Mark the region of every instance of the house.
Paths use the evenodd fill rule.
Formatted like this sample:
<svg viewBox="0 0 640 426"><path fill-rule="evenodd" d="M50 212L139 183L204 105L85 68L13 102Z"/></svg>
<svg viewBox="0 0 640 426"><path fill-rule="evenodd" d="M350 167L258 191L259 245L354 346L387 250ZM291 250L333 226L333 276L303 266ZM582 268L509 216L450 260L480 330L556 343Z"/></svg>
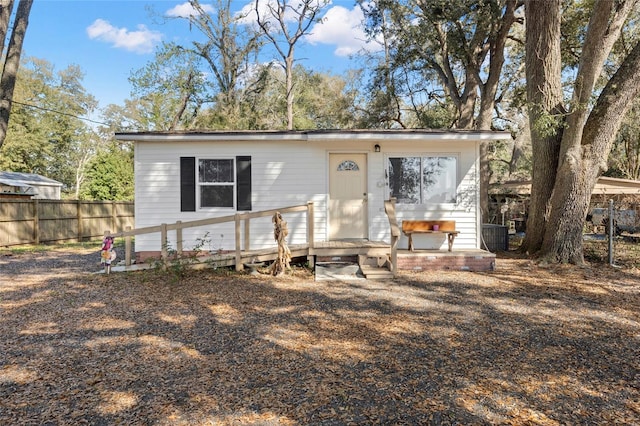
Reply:
<svg viewBox="0 0 640 426"><path fill-rule="evenodd" d="M61 193L62 183L46 177L37 174L6 171L0 171L0 197L5 198L51 199L58 200L61 198Z"/></svg>
<svg viewBox="0 0 640 426"><path fill-rule="evenodd" d="M481 225L478 204L478 177L479 147L482 142L509 139L509 132L470 131L399 130L319 130L315 131L214 131L116 133L116 139L135 142L135 228L281 208L312 202L314 207L313 241L390 241L390 226L383 202L392 197L397 199L396 209L397 219L436 219L455 220L459 234L454 241L456 250L479 249L481 242ZM207 250L234 250L234 224L229 223L205 229L192 228L181 234L186 247L198 246ZM273 224L269 218L251 222L251 248L274 247ZM139 259L157 254L161 244L159 234L136 235L135 247ZM289 244L304 243L307 237L304 216L288 218ZM447 250L446 235L415 235L414 245L422 249ZM175 237L168 235L167 245L176 248ZM399 242L400 248L407 248L407 238L402 236Z"/></svg>

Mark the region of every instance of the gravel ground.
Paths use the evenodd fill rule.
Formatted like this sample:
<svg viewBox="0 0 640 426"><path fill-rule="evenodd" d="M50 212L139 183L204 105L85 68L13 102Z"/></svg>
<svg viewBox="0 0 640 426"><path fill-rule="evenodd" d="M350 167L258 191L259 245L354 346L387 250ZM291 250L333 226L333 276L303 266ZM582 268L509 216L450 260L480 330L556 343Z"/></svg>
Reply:
<svg viewBox="0 0 640 426"><path fill-rule="evenodd" d="M0 251L0 276L6 275L11 276L27 274L32 275L55 274L63 274L101 271L100 258L100 246L96 248L66 248L52 249L32 251L26 251L22 253L14 253L8 250Z"/></svg>
<svg viewBox="0 0 640 426"><path fill-rule="evenodd" d="M640 273L633 269L557 267L542 268L522 259L499 259L496 272L403 273L394 281L315 282L306 270L296 270L286 277L252 276L213 270L92 274L99 269L99 247L0 255L0 425L113 425L238 425L451 424L580 425L640 424Z"/></svg>

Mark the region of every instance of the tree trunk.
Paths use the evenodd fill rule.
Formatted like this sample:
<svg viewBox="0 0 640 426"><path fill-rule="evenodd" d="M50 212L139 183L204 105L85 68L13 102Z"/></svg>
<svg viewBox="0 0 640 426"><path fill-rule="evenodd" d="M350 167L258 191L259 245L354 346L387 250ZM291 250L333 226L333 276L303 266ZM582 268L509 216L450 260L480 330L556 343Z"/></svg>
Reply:
<svg viewBox="0 0 640 426"><path fill-rule="evenodd" d="M494 37L489 37L490 43L489 72L484 84L475 77L468 76L466 81L472 81L475 88L480 90L480 107L474 127L479 130L491 130L494 111L499 84L505 59L504 51L510 30L516 18L515 12L518 7L517 0L508 0L505 5L505 10ZM482 220L486 221L489 217L489 188L492 176L491 165L492 157L490 147L491 142L480 143L479 178L479 191L480 197L479 204ZM469 64L473 64L472 75L480 75L481 65L471 59Z"/></svg>
<svg viewBox="0 0 640 426"><path fill-rule="evenodd" d="M529 122L527 119L522 125L522 130L518 134L513 142L513 146L511 152L511 156L509 160L509 178L512 179L518 170L518 166L519 160L523 157L525 150L525 145L531 145L530 133L530 129Z"/></svg>
<svg viewBox="0 0 640 426"><path fill-rule="evenodd" d="M634 99L640 95L640 42L638 42L616 73L606 85L589 116L584 128L581 132L581 144L568 149L558 172L552 202L554 206L544 238L541 257L553 262L583 263L583 251L582 228L589 205L592 191L599 175L607 166L606 162L617 133L626 113L631 106Z"/></svg>
<svg viewBox="0 0 640 426"><path fill-rule="evenodd" d="M489 218L489 187L491 182L492 174L491 166L492 156L490 148L491 142L484 142L480 144L479 161L479 203L481 219L485 223ZM479 130L491 130L492 126L493 113L498 85L498 79L491 76L484 85L480 85L481 90L480 109L477 119L475 123L475 128ZM499 66L495 69L491 67L493 72L500 74L504 60L500 59ZM492 58L492 65L495 60L497 58Z"/></svg>
<svg viewBox="0 0 640 426"><path fill-rule="evenodd" d="M2 147L7 133L13 94L17 74L19 66L23 43L28 25L29 15L33 0L20 0L17 10L10 40L0 81L0 147ZM3 9L1 14L7 11Z"/></svg>
<svg viewBox="0 0 640 426"><path fill-rule="evenodd" d="M0 52L4 52L4 45L9 26L10 19L14 4L14 0L0 0Z"/></svg>
<svg viewBox="0 0 640 426"><path fill-rule="evenodd" d="M294 62L293 47L291 47L289 53L289 54L286 58L285 76L286 78L286 93L287 115L287 130L293 130L294 126L293 117L294 113L294 101L293 78L293 68Z"/></svg>
<svg viewBox="0 0 640 426"><path fill-rule="evenodd" d="M532 180L531 197L527 221L527 231L521 249L530 253L536 253L541 248L547 222L551 208L551 201L563 130L564 111L561 78L561 52L560 48L561 0L525 2L526 36L526 62L527 96L532 143Z"/></svg>

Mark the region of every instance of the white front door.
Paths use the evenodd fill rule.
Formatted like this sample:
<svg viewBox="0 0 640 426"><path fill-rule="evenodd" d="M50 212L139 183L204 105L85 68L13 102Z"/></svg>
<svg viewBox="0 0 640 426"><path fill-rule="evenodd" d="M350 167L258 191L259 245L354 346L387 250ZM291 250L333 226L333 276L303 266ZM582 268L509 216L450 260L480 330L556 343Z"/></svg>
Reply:
<svg viewBox="0 0 640 426"><path fill-rule="evenodd" d="M364 239L368 237L367 202L367 155L362 153L354 154L341 153L337 154L330 154L329 170L329 240L348 239Z"/></svg>

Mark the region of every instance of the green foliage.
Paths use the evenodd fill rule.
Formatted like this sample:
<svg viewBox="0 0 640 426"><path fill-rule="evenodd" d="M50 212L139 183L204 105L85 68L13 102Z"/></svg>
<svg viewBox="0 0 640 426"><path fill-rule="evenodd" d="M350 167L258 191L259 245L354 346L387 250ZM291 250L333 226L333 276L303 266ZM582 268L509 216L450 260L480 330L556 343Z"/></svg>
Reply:
<svg viewBox="0 0 640 426"><path fill-rule="evenodd" d="M385 48L375 57L370 57L368 68L372 70L365 92L368 94L363 105L363 123L370 127L451 127L472 128L475 121L486 130L491 124L482 108L491 113L494 103L508 105L509 95L515 92L507 90L509 83L522 83L523 68L510 67L508 78L500 78L502 63L492 61L505 52L496 43L503 25L511 32L514 24L503 0L459 0L455 1L431 0L418 2L411 0L382 0L375 2L359 2L365 13L367 35ZM501 107L500 114L505 115L507 107ZM500 95L495 94L497 81ZM482 123L478 118L482 114Z"/></svg>
<svg viewBox="0 0 640 426"><path fill-rule="evenodd" d="M93 155L97 141L91 129L78 117L85 116L94 111L97 105L95 98L87 93L82 85L83 73L77 66L71 66L56 73L52 64L44 60L30 58L19 70L14 97L14 103L6 141L0 150L0 169L37 173L62 182L67 190L75 190L81 181L81 172L89 158Z"/></svg>
<svg viewBox="0 0 640 426"><path fill-rule="evenodd" d="M491 169L494 182L517 181L531 180L532 165L531 156L532 156L529 138L524 138L519 134L519 138L527 139L526 143L519 141L500 141L492 142L492 154Z"/></svg>
<svg viewBox="0 0 640 426"><path fill-rule="evenodd" d="M284 81L284 73L280 67L266 65L256 69L256 80L253 81L251 93L246 93L243 101L233 107L217 101L212 107L202 110L196 120L196 127L206 129L241 129L264 130L283 129L287 128L286 115L286 98L281 94ZM342 77L314 71L299 65L294 68L294 82L298 92L294 100L294 129L329 129L350 128L354 127L353 100L353 93L349 91L346 81Z"/></svg>
<svg viewBox="0 0 640 426"><path fill-rule="evenodd" d="M609 169L605 174L609 176L636 180L640 178L640 100L636 100L633 106L627 114L618 133L617 137L609 157Z"/></svg>
<svg viewBox="0 0 640 426"><path fill-rule="evenodd" d="M202 263L200 258L203 253L203 248L210 245L211 240L207 231L202 237L197 238L195 245L189 253L179 258L178 253L166 240L163 248L167 251L168 259L167 263L160 259L156 259L153 265L156 272L166 271L169 275L170 281L174 284L180 283L188 273L186 272L195 265ZM215 268L215 264L209 262L205 262L211 266Z"/></svg>
<svg viewBox="0 0 640 426"><path fill-rule="evenodd" d="M255 88L254 84L260 80L260 74L253 72L253 64L260 45L257 32L249 26L240 24L241 16L231 11L232 0L213 0L214 12L210 13L205 10L198 0L189 1L195 13L186 18L176 18L188 21L189 28L197 30L200 34L191 42L183 45L171 44L164 45L154 62L148 64L146 68L134 74L132 82L150 87L162 83L158 90L152 90L147 93L147 98L156 93L174 93L176 102L171 106L174 110L171 114L161 113L158 117L180 117L180 125L171 128L245 129L254 128L249 125L250 121L246 118L244 104ZM154 100L150 98L154 106L164 99ZM204 110L205 105L210 108Z"/></svg>
<svg viewBox="0 0 640 426"><path fill-rule="evenodd" d="M149 62L142 69L132 72L129 81L132 85L132 93L135 98L135 107L127 109L135 116L138 129L155 131L190 128L197 111L207 99L207 86L204 80L204 75L199 69L201 60L194 52L182 48L174 44L164 43L157 52L154 60Z"/></svg>
<svg viewBox="0 0 640 426"><path fill-rule="evenodd" d="M352 112L353 98L346 90L346 81L338 76L316 72L297 65L294 70L295 85L298 89L298 93L294 100L294 129L333 129L348 128L353 126L353 116Z"/></svg>
<svg viewBox="0 0 640 426"><path fill-rule="evenodd" d="M86 180L81 189L80 196L81 199L97 200L122 200L126 201L133 200L134 196L134 182L133 155L131 151L119 149L121 148L115 144L107 150L98 153L89 164L86 171Z"/></svg>
<svg viewBox="0 0 640 426"><path fill-rule="evenodd" d="M550 114L546 112L541 110L538 120L534 124L533 131L538 137L543 138L548 138L556 135L565 124L565 115Z"/></svg>

